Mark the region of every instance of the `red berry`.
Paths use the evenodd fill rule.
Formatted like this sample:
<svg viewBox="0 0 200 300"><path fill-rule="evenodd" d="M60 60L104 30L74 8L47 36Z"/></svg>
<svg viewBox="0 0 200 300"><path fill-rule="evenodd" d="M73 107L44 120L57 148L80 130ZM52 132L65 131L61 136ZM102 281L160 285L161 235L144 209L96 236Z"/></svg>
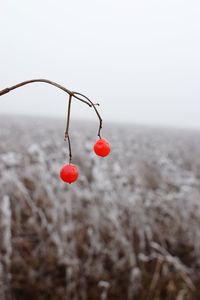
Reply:
<svg viewBox="0 0 200 300"><path fill-rule="evenodd" d="M67 164L63 166L60 171L60 177L63 181L71 184L72 183L76 181L78 177L78 168L73 164Z"/></svg>
<svg viewBox="0 0 200 300"><path fill-rule="evenodd" d="M97 140L94 146L94 152L99 156L105 157L105 156L109 155L111 148L110 150L110 146L107 140L102 138L99 138L101 139Z"/></svg>

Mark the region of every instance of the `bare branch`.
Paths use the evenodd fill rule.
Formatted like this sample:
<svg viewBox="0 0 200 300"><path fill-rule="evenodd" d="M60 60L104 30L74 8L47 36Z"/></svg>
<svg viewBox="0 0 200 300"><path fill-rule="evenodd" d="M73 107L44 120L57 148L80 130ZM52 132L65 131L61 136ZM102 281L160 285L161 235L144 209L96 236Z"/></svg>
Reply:
<svg viewBox="0 0 200 300"><path fill-rule="evenodd" d="M59 84L55 82L45 79L35 79L31 80L25 81L15 85L8 88L6 88L0 91L0 96L4 95L9 92L16 89L28 84L39 82L46 83L56 87L59 89L63 90L65 92L70 95L74 95L73 94L70 90ZM91 107L91 104L84 100L78 97L74 96L74 98L75 98L86 104Z"/></svg>

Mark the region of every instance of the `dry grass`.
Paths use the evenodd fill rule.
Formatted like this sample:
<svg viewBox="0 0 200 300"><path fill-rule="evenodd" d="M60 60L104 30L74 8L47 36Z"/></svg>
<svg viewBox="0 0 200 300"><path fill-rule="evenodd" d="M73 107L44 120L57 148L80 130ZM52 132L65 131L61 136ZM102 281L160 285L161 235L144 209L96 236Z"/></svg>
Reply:
<svg viewBox="0 0 200 300"><path fill-rule="evenodd" d="M59 169L65 162L67 148L63 141L63 131L64 125L57 121L2 117L0 121L0 195L1 199L0 210L0 300L36 300L107 300L196 300L200 299L200 147L200 137L199 132L170 131L137 127L109 126L105 135L110 139L112 146L112 156L106 159L101 159L92 154L92 148L95 138L94 124L76 124L72 131L74 161L79 167L80 175L79 182L74 185L64 185L58 178Z"/></svg>

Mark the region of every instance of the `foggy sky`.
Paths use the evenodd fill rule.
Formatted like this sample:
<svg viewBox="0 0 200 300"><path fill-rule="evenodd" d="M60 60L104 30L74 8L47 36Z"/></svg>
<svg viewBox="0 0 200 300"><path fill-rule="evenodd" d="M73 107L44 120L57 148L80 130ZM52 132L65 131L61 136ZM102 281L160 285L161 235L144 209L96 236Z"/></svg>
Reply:
<svg viewBox="0 0 200 300"><path fill-rule="evenodd" d="M75 0L71 1L63 0L28 0L1 0L0 14L0 89L4 88L24 80L35 78L47 78L64 85L68 88L85 94L92 99L101 103L100 111L105 121L131 122L145 124L200 128L200 0L169 0L165 1L159 0ZM0 98L0 113L14 113L65 117L67 99L64 93L44 84L36 84L19 89ZM83 104L74 100L72 114L73 118L96 119L94 112Z"/></svg>

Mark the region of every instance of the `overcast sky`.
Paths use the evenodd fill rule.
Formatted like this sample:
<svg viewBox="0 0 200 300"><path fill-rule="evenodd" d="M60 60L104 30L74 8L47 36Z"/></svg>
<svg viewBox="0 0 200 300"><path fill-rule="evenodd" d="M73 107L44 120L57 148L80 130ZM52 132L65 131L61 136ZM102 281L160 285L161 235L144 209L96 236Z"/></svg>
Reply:
<svg viewBox="0 0 200 300"><path fill-rule="evenodd" d="M200 127L200 0L194 0L93 0L28 0L1 0L0 19L0 89L4 88L24 80L35 78L47 78L64 85L70 89L78 91L101 103L100 111L106 122L112 121L129 122L158 125L166 125L182 127ZM66 108L66 98L65 94L48 85L42 84L36 84L19 89L0 98L0 113L16 113L64 117ZM95 112L74 100L72 113L74 118L95 119Z"/></svg>

